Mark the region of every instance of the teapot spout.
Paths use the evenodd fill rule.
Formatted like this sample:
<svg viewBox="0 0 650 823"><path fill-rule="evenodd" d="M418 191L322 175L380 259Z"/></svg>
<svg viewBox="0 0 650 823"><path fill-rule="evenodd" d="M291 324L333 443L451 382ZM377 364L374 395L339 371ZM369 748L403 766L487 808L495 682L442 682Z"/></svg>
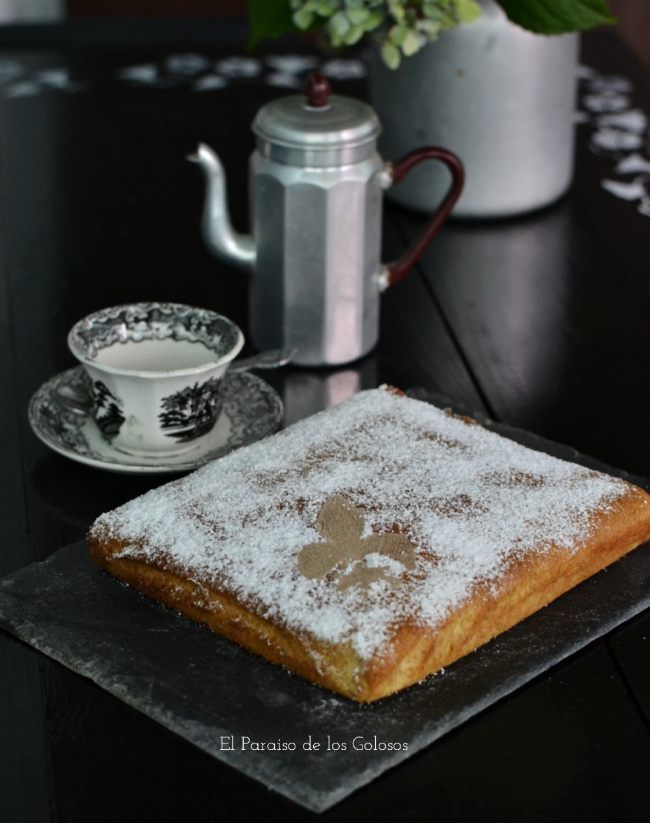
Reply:
<svg viewBox="0 0 650 823"><path fill-rule="evenodd" d="M254 266L256 258L256 251L253 239L250 235L240 235L233 230L229 216L226 201L226 185L224 167L215 152L205 144L200 144L196 153L186 159L199 164L206 180L206 194L202 225L204 239L209 249L219 258L243 270L251 270Z"/></svg>

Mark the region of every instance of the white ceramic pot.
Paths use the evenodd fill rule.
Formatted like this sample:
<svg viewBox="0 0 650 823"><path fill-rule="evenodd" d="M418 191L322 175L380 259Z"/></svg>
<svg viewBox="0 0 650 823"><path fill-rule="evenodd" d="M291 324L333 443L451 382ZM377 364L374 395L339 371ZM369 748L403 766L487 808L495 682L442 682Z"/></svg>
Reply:
<svg viewBox="0 0 650 823"><path fill-rule="evenodd" d="M507 217L540 208L559 198L570 186L573 170L574 127L573 122L579 38L577 34L549 37L533 34L509 22L501 7L492 0L479 0L484 14L479 19L446 32L415 55L405 59L395 72L383 65L377 48L372 49L370 83L372 103L378 113L384 131L378 142L383 156L394 157L426 144L445 146L460 156L466 166L466 187L453 212L457 217ZM449 184L449 172L432 162L390 190L389 199L421 212L434 211Z"/></svg>

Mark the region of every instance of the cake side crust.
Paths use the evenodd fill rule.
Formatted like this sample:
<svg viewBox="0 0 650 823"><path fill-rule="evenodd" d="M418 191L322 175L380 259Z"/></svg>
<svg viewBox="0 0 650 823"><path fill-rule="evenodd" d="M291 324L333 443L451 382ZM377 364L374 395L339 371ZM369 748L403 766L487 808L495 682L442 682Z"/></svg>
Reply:
<svg viewBox="0 0 650 823"><path fill-rule="evenodd" d="M282 665L290 671L322 686L356 699L358 675L363 663L348 644L331 645L320 642L316 638L301 637L251 611L226 592L218 591L200 583L182 578L172 572L134 560L114 556L122 547L118 541L103 541L91 536L87 541L93 561L114 576L155 600L172 609L210 627L215 632L276 664ZM351 691L350 683L356 685Z"/></svg>
<svg viewBox="0 0 650 823"><path fill-rule="evenodd" d="M500 580L496 592L493 583L483 582L476 586L471 598L437 627L417 630L415 626L405 625L397 630L390 653L372 660L366 676L371 701L414 683L454 662L510 628L650 539L650 511L644 500L650 499L642 489L629 485L630 494L614 503L615 512L599 514L594 535L572 555L556 547L533 556L528 556L511 565Z"/></svg>

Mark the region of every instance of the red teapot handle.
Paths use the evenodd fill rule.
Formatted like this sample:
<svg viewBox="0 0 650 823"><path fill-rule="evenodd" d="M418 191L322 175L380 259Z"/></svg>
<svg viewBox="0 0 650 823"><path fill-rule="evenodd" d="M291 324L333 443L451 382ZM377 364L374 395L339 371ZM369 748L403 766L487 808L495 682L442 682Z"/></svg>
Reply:
<svg viewBox="0 0 650 823"><path fill-rule="evenodd" d="M384 268L386 286L396 285L415 264L428 245L448 218L463 189L465 177L464 167L459 157L449 150L439 147L429 146L417 149L409 153L389 167L391 178L391 185L398 183L412 168L423 160L432 159L439 160L446 164L452 174L452 183L443 201L428 221L421 233L400 258Z"/></svg>

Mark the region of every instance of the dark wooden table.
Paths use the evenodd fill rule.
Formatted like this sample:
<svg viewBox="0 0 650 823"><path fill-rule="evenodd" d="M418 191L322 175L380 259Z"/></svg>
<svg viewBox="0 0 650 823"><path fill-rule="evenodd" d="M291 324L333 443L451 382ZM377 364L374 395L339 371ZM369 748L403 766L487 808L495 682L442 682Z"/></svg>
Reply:
<svg viewBox="0 0 650 823"><path fill-rule="evenodd" d="M192 46L212 60L243 51L237 27L212 33L170 32L148 40L143 26L111 41L91 29L55 29L6 35L0 60L0 282L2 449L0 577L81 538L95 517L164 480L120 477L72 463L48 451L29 430L25 406L42 381L74 364L65 344L66 332L76 319L102 306L147 299L181 301L222 311L246 329L246 278L209 257L198 235L203 186L197 170L183 159L201 139L218 149L227 168L234 223L242 230L247 222L246 167L253 140L247 127L261 104L286 90L255 79L234 81L224 89L194 92L192 77L172 79L164 60ZM575 186L565 199L543 212L507 222L448 224L417 270L384 296L381 341L376 352L358 364L331 371L290 370L272 379L286 401L289 422L353 391L383 383L436 390L468 407L566 444L633 473L650 477L650 378L650 217L638 212L639 200L624 200L601 187L603 178L628 183L634 176L615 175L617 156L590 150L594 122L580 126ZM650 616L643 614L323 815L322 820L551 821L642 821L650 808ZM0 819L4 823L118 821L306 820L316 817L213 759L87 681L0 631ZM584 63L606 76L621 75L634 82L631 105L650 114L650 76L612 34L595 33L584 40ZM386 255L397 252L422 222L419 217L389 208L386 217ZM117 74L128 66L154 64L161 81L155 85L124 81ZM345 81L340 91L363 95L363 81ZM284 42L275 49L309 50L304 44ZM638 152L647 157L647 129ZM66 76L42 73L62 67Z"/></svg>

